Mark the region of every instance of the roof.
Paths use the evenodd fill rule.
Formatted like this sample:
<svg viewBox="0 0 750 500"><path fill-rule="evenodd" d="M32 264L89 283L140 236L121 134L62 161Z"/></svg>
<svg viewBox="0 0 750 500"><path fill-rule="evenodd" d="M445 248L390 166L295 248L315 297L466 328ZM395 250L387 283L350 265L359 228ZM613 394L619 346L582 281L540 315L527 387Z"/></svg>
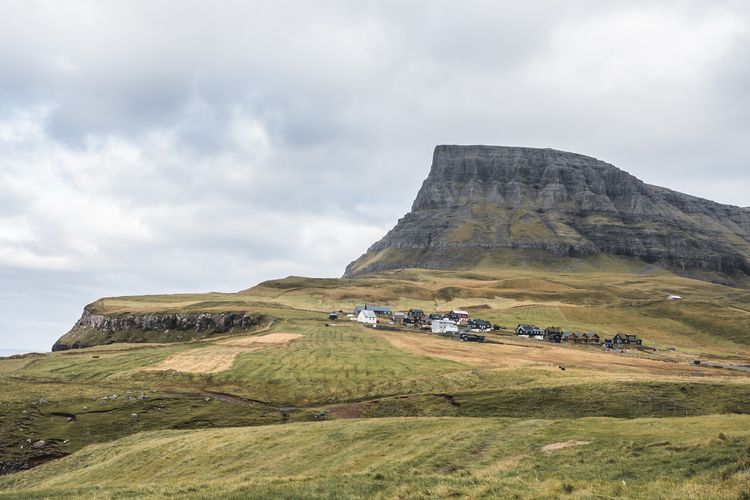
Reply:
<svg viewBox="0 0 750 500"><path fill-rule="evenodd" d="M366 318L376 318L376 315L374 311L370 310L361 310L359 314L360 315Z"/></svg>
<svg viewBox="0 0 750 500"><path fill-rule="evenodd" d="M455 314L462 315L467 315L468 317L468 312L461 310L452 310L451 312Z"/></svg>
<svg viewBox="0 0 750 500"><path fill-rule="evenodd" d="M522 324L517 326L517 329L520 328L524 330L541 331L540 328L534 325L522 325Z"/></svg>
<svg viewBox="0 0 750 500"><path fill-rule="evenodd" d="M357 305L354 310L355 314L362 310L366 310L373 311L377 313L391 313L392 311L390 307L384 306L372 305L366 304L364 305Z"/></svg>

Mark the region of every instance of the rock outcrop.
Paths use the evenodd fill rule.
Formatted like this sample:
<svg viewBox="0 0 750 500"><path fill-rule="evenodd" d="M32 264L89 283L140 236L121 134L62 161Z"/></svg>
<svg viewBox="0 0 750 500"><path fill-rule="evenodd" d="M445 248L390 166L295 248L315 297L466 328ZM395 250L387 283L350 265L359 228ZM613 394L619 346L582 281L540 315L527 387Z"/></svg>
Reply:
<svg viewBox="0 0 750 500"><path fill-rule="evenodd" d="M579 258L605 254L638 259L687 275L720 281L746 280L750 272L750 210L718 203L647 184L608 163L583 155L549 149L487 146L458 146L443 145L435 148L431 170L410 210L385 237L370 247L366 253L347 267L345 275L349 277L393 268L466 268L477 264L489 254L501 249L521 250L536 255Z"/></svg>
<svg viewBox="0 0 750 500"><path fill-rule="evenodd" d="M64 335L53 345L52 350L57 351L120 342L175 342L192 340L213 334L234 331L247 331L267 323L269 319L265 315L244 313L174 313L146 314L102 314L94 311L92 305L84 307L83 314L70 331Z"/></svg>

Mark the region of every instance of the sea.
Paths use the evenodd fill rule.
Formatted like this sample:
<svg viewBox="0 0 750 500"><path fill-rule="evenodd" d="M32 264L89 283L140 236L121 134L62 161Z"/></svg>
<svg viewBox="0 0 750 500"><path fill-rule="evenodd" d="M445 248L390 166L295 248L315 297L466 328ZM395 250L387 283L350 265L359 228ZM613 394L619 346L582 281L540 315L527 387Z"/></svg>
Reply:
<svg viewBox="0 0 750 500"><path fill-rule="evenodd" d="M31 349L15 348L0 348L0 357L5 357L14 355L19 354L23 354L28 353L34 351Z"/></svg>

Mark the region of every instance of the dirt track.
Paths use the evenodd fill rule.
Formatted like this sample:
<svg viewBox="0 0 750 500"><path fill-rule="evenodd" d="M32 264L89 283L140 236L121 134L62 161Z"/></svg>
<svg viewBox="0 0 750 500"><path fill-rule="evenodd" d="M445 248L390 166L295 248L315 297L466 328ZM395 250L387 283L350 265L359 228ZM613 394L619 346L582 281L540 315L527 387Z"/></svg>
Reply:
<svg viewBox="0 0 750 500"><path fill-rule="evenodd" d="M283 345L301 336L300 334L286 333L273 333L268 335L258 336L236 337L227 339L201 348L174 354L157 364L143 369L145 371L152 371L173 370L188 373L215 373L229 369L238 355L244 353L257 351L272 345Z"/></svg>

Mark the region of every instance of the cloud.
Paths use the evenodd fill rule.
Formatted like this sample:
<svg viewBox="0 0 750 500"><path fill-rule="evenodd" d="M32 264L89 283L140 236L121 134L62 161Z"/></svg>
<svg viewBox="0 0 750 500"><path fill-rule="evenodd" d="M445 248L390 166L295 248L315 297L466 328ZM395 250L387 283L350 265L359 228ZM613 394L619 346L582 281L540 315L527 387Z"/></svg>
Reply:
<svg viewBox="0 0 750 500"><path fill-rule="evenodd" d="M406 212L429 168L433 146L440 143L478 143L551 147L588 154L613 163L648 182L746 207L750 181L746 166L750 144L747 49L750 44L750 10L738 2L613 1L456 2L198 2L142 1L105 3L81 0L64 4L47 1L3 4L0 32L0 292L6 312L23 311L13 331L35 330L27 335L0 333L0 346L41 348L65 331L85 303L102 295L178 291L241 290L263 279L295 274L336 276ZM49 304L49 308L30 308L31 298Z"/></svg>

